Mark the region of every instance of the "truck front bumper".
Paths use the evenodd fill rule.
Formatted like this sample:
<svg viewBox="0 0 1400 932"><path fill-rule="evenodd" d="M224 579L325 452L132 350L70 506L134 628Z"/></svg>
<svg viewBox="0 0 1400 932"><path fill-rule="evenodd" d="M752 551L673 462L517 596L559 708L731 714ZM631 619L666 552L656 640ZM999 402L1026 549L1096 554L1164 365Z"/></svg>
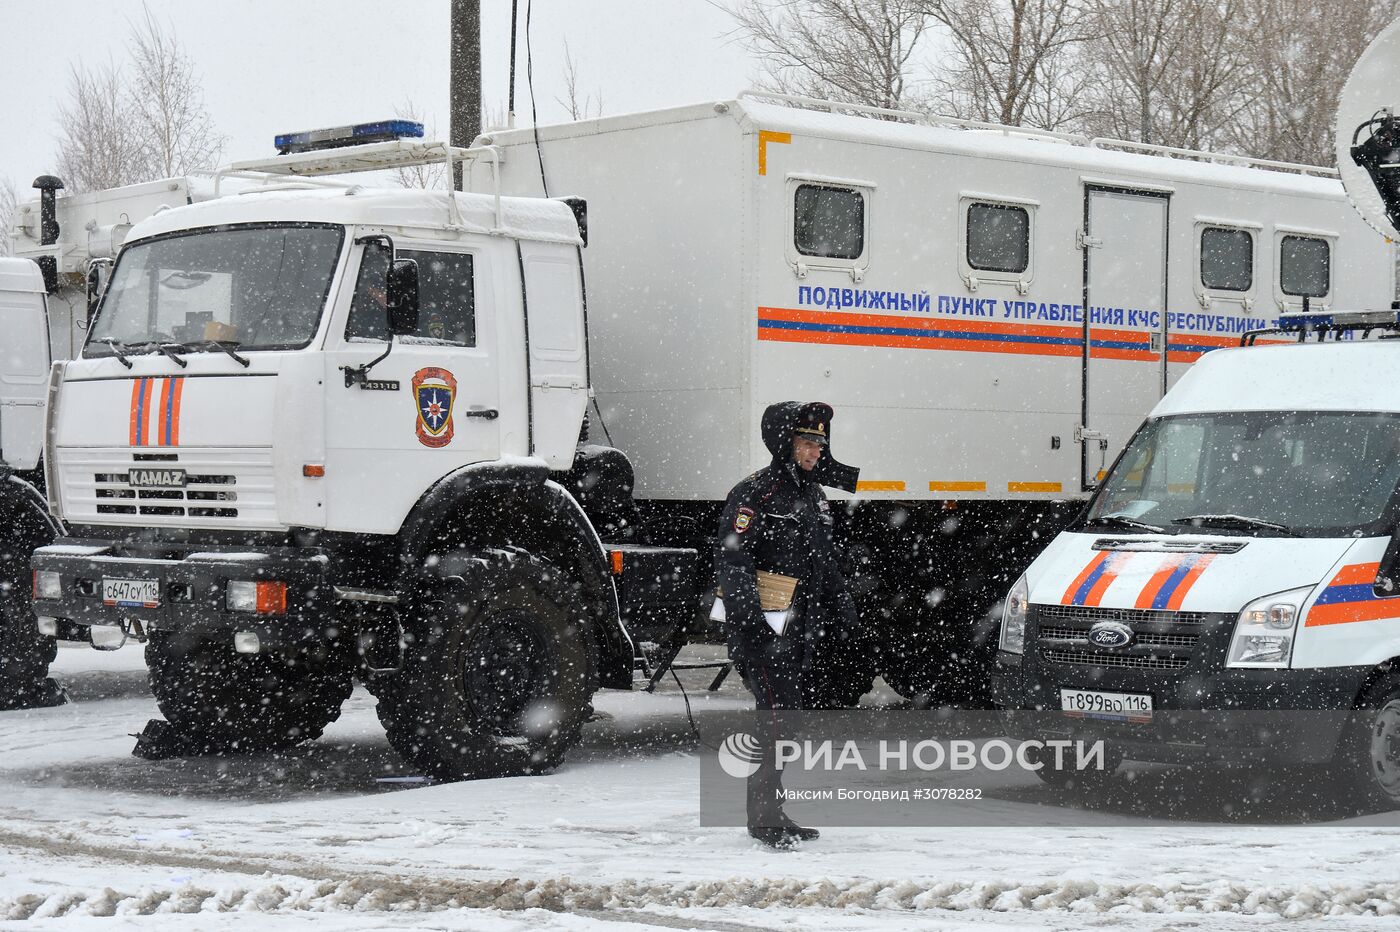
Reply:
<svg viewBox="0 0 1400 932"><path fill-rule="evenodd" d="M53 575L46 576L42 588L36 575L33 609L37 616L81 626L118 626L131 631L135 621L145 630L179 631L210 638L230 638L235 634L254 633L264 647L296 646L335 638L334 590L330 582L330 558L317 548L260 548L257 552L227 547L66 539L35 551L30 562L36 574L57 574L57 595L52 598ZM282 597L248 611L230 609L229 586L231 582L271 584ZM105 583L116 580L137 584L128 589L155 593L156 599L138 602L104 598Z"/></svg>

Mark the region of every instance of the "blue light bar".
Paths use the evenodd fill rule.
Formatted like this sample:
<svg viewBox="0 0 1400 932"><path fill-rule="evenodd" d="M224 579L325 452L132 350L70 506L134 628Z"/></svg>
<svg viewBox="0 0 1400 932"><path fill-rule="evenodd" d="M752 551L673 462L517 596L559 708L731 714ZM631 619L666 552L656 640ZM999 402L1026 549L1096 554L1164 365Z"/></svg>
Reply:
<svg viewBox="0 0 1400 932"><path fill-rule="evenodd" d="M335 148L406 138L422 138L424 134L423 124L414 121L395 119L301 132L276 135L274 145L280 154Z"/></svg>
<svg viewBox="0 0 1400 932"><path fill-rule="evenodd" d="M1316 313L1281 315L1278 323L1279 329L1314 331L1322 329L1362 329L1395 325L1400 324L1400 311L1394 310L1378 311L1334 313Z"/></svg>

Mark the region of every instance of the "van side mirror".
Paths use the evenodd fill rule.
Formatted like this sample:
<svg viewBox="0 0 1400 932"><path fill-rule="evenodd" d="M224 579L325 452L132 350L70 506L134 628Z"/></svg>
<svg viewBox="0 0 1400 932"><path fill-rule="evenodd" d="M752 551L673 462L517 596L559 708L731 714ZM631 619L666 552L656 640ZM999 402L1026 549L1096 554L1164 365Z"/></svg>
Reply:
<svg viewBox="0 0 1400 932"><path fill-rule="evenodd" d="M1373 590L1376 597L1389 597L1400 596L1400 528L1397 528L1394 532L1380 563Z"/></svg>
<svg viewBox="0 0 1400 932"><path fill-rule="evenodd" d="M419 329L419 283L417 261L410 259L395 259L388 275L386 308L388 320L388 328L391 335L413 334Z"/></svg>

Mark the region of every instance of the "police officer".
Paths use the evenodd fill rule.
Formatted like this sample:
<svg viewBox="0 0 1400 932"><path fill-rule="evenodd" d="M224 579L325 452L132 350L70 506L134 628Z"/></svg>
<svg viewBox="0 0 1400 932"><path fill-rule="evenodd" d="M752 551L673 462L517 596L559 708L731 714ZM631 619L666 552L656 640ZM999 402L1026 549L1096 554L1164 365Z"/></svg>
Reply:
<svg viewBox="0 0 1400 932"><path fill-rule="evenodd" d="M830 452L832 407L820 402L780 402L767 408L762 419L762 437L773 458L771 464L740 482L730 493L721 517L717 571L731 657L756 701L756 710L801 710L804 672L811 669L819 639L838 627L856 625L854 606L836 562L829 506L822 485L854 492L858 470L835 461ZM777 715L759 723L762 752L758 771L749 778L747 808L749 835L775 848L789 848L800 840L817 838L817 830L798 826L781 810L781 777L773 758L778 732ZM757 572L777 573L797 582L785 626L778 617L781 633L769 622L760 602Z"/></svg>

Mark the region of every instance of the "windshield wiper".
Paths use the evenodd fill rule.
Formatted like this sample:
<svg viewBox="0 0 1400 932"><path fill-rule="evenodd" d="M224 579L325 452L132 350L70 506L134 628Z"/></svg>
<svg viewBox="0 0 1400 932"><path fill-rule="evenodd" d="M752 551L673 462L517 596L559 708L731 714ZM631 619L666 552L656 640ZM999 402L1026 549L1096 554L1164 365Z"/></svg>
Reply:
<svg viewBox="0 0 1400 932"><path fill-rule="evenodd" d="M1284 525L1254 517L1231 514L1200 514L1174 519L1172 523L1179 525L1193 525L1199 527L1213 527L1231 529L1256 529L1269 530L1292 536L1298 536L1291 529Z"/></svg>
<svg viewBox="0 0 1400 932"><path fill-rule="evenodd" d="M177 354L182 351L188 353L188 349L182 344L156 343L155 346L158 352L177 363L181 368L185 368L189 365L187 361Z"/></svg>
<svg viewBox="0 0 1400 932"><path fill-rule="evenodd" d="M245 368L250 365L250 360L240 355L237 350L242 344L237 341L206 340L192 345L192 348L217 349L225 353Z"/></svg>
<svg viewBox="0 0 1400 932"><path fill-rule="evenodd" d="M1111 514L1093 518L1086 522L1086 526L1105 526L1159 533L1165 531L1163 527L1144 522L1123 515Z"/></svg>
<svg viewBox="0 0 1400 932"><path fill-rule="evenodd" d="M117 340L110 338L103 338L92 341L94 342L107 345L115 356L128 370L134 366L124 354L125 344Z"/></svg>

